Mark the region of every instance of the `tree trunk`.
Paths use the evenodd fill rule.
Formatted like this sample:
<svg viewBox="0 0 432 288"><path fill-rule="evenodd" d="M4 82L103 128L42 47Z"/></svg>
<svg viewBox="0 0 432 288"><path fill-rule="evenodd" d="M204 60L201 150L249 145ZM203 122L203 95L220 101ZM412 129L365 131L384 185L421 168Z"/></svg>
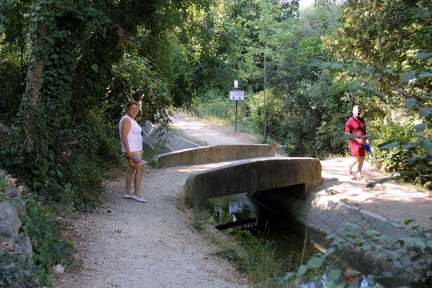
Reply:
<svg viewBox="0 0 432 288"><path fill-rule="evenodd" d="M32 58L29 65L28 70L26 82L26 86L23 99L21 103L22 121L25 133L29 136L31 129L32 124L31 120L37 106L38 100L39 91L42 79L43 68L44 62L39 52L42 48L42 40L46 33L46 28L44 24L40 21L35 21L36 31L37 31L33 37L33 41ZM41 10L34 12L37 18ZM46 0L42 0L43 4L46 5Z"/></svg>

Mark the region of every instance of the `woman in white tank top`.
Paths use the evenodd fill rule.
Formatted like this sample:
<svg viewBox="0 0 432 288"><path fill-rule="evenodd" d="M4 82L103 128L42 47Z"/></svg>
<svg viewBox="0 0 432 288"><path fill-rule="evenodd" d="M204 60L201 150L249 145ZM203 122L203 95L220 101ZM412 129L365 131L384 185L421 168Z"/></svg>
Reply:
<svg viewBox="0 0 432 288"><path fill-rule="evenodd" d="M127 105L127 113L120 119L119 126L119 132L121 140L123 153L127 162L126 183L126 190L124 196L127 199L133 199L142 202L148 202L142 197L140 188L143 171L143 163L142 156L143 152L142 135L141 136L142 129L140 125L136 122L135 118L139 110L139 103L135 101L130 101ZM132 181L134 179L134 194L131 193Z"/></svg>

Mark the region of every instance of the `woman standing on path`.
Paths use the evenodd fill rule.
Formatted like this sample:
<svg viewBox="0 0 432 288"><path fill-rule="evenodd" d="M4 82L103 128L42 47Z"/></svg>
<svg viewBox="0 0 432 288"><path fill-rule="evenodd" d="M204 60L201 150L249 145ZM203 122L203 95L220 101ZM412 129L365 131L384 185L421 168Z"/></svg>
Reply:
<svg viewBox="0 0 432 288"><path fill-rule="evenodd" d="M127 199L133 199L142 202L147 202L141 195L140 187L141 185L141 180L143 172L143 162L142 157L143 153L142 134L142 127L136 122L135 118L139 110L139 103L135 101L130 101L127 105L127 112L121 119L119 123L119 131L122 144L122 151L127 162L126 185L126 190L124 196ZM131 194L132 178L134 181L134 194Z"/></svg>

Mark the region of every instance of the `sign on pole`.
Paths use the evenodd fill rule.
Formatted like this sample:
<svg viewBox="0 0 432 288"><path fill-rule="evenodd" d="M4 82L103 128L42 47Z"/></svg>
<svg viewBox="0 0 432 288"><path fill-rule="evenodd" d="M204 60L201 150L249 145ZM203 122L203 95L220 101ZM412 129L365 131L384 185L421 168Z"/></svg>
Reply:
<svg viewBox="0 0 432 288"><path fill-rule="evenodd" d="M244 91L230 91L230 100L244 100Z"/></svg>

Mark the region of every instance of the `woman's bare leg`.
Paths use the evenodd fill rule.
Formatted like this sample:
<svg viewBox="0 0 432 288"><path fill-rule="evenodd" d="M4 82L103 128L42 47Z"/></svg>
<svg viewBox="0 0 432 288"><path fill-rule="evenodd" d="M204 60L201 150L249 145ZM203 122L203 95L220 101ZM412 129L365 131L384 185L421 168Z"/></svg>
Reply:
<svg viewBox="0 0 432 288"><path fill-rule="evenodd" d="M126 175L126 191L125 193L129 195L133 195L131 193L131 187L133 176L135 169L135 168L129 165L128 164Z"/></svg>
<svg viewBox="0 0 432 288"><path fill-rule="evenodd" d="M134 181L135 191L135 195L140 198L141 198L141 189L140 191L141 182L143 171L143 165L138 165L135 167L136 171Z"/></svg>

